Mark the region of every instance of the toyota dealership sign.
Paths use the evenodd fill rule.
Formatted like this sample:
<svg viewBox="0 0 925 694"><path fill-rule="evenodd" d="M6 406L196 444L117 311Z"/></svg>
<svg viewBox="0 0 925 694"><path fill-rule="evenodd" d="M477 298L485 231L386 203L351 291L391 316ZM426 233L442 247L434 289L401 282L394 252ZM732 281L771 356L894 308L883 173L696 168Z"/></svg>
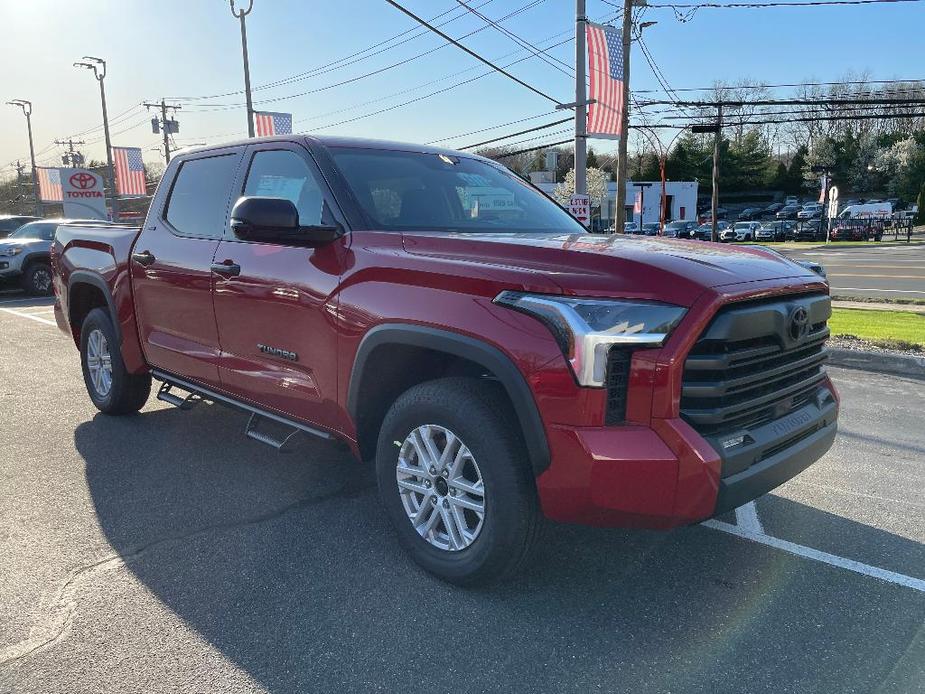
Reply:
<svg viewBox="0 0 925 694"><path fill-rule="evenodd" d="M69 218L84 219L108 219L103 181L102 177L86 169L70 168L61 168L60 173L62 191L64 216Z"/></svg>

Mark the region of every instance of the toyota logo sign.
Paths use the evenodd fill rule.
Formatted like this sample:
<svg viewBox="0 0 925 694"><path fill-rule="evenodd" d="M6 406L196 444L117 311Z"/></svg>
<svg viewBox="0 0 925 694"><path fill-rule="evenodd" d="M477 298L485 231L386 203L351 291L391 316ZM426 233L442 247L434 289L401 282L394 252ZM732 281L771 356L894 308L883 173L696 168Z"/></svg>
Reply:
<svg viewBox="0 0 925 694"><path fill-rule="evenodd" d="M96 178L91 174L83 172L79 172L70 176L69 181L74 188L85 190L95 187L96 183Z"/></svg>

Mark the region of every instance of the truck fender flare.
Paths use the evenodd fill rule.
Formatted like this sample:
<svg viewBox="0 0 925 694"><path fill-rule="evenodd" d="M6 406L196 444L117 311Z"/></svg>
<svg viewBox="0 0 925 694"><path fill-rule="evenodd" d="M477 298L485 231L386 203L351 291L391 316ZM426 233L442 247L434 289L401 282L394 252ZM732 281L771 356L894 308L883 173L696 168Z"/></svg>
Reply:
<svg viewBox="0 0 925 694"><path fill-rule="evenodd" d="M119 344L121 345L123 341L121 330L110 289L103 278L97 274L84 270L74 270L68 278L68 311L70 311L72 304L71 298L74 286L78 284L88 284L100 290L104 297L110 314L110 318ZM70 324L70 316L68 316L68 321Z"/></svg>
<svg viewBox="0 0 925 694"><path fill-rule="evenodd" d="M360 400L359 390L367 360L376 348L383 345L399 345L423 348L452 355L477 363L495 375L510 399L520 424L532 468L537 476L550 465L550 455L544 427L533 395L524 377L509 357L497 348L480 340L457 333L432 327L406 324L382 324L369 330L360 343L353 365L348 389L347 408L353 420L357 423Z"/></svg>
<svg viewBox="0 0 925 694"><path fill-rule="evenodd" d="M50 264L50 252L46 251L35 251L37 252L28 253L22 260L20 266L24 272L29 264L36 261L43 262Z"/></svg>

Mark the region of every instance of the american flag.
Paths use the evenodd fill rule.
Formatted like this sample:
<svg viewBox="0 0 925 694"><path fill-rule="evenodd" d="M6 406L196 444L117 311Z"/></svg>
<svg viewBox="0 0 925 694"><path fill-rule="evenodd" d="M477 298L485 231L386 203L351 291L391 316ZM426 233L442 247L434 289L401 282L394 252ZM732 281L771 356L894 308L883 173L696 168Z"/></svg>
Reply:
<svg viewBox="0 0 925 694"><path fill-rule="evenodd" d="M621 34L616 28L587 22L586 34L588 49L588 64L590 80L589 100L597 100L587 108L587 132L589 136L612 139L620 138L622 129L624 71L622 41Z"/></svg>
<svg viewBox="0 0 925 694"><path fill-rule="evenodd" d="M254 112L257 137L277 135L292 134L292 114L275 112Z"/></svg>
<svg viewBox="0 0 925 694"><path fill-rule="evenodd" d="M39 194L42 201L51 202L62 202L63 198L60 172L58 168L41 167L37 167L37 171L39 187Z"/></svg>
<svg viewBox="0 0 925 694"><path fill-rule="evenodd" d="M141 149L132 147L112 147L115 172L117 195L122 196L142 196L146 194L146 183Z"/></svg>

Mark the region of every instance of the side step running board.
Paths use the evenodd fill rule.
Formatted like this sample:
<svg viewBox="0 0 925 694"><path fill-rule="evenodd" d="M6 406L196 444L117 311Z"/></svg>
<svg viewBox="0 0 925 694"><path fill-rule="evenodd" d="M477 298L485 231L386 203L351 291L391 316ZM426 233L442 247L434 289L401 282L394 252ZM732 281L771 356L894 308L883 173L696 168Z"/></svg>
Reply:
<svg viewBox="0 0 925 694"><path fill-rule="evenodd" d="M251 413L244 434L250 438L280 450L298 433L302 432L328 440L334 440L334 436L329 433L254 406L236 399L220 394L198 385L157 370L151 370L152 376L162 382L156 397L181 409L188 410L201 401L205 400L234 407ZM259 425L265 421L274 422L284 426L291 430L283 438L279 439L259 429ZM175 394L173 389L179 389L188 393L185 398Z"/></svg>
<svg viewBox="0 0 925 694"><path fill-rule="evenodd" d="M245 435L257 441L273 447L279 451L295 436L302 430L289 425L289 432L284 438L280 439L275 438L270 434L258 430L258 426L262 420L266 419L264 416L256 412L252 412L245 429Z"/></svg>
<svg viewBox="0 0 925 694"><path fill-rule="evenodd" d="M156 398L173 405L180 409L188 410L203 399L198 393L190 392L185 397L181 397L173 393L172 390L175 386L171 382L163 381L159 389Z"/></svg>

